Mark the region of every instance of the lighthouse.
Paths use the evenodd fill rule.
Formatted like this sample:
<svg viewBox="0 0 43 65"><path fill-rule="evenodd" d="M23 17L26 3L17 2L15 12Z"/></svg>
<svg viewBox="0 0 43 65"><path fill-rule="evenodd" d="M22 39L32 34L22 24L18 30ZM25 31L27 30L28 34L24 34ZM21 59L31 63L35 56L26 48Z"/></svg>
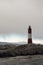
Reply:
<svg viewBox="0 0 43 65"><path fill-rule="evenodd" d="M32 43L32 30L30 25L29 24L28 33L28 44Z"/></svg>

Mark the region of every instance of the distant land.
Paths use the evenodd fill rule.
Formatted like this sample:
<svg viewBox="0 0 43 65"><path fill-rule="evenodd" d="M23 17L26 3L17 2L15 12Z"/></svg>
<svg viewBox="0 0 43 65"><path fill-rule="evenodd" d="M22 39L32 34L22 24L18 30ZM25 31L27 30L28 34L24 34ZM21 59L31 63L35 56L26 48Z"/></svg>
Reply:
<svg viewBox="0 0 43 65"><path fill-rule="evenodd" d="M13 42L15 43L11 42L0 42L0 45L7 45L8 43L8 45L12 44L13 46L13 44L17 46L27 44L29 43L23 42L17 42L19 43L15 42L17 43Z"/></svg>

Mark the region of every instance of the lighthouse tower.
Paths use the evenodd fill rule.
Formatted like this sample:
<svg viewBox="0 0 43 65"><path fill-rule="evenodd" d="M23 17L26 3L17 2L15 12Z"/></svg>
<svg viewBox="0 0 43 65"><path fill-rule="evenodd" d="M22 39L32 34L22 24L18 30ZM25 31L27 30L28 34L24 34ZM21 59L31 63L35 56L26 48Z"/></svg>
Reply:
<svg viewBox="0 0 43 65"><path fill-rule="evenodd" d="M31 43L32 43L32 30L30 25L29 24L28 33L28 44Z"/></svg>

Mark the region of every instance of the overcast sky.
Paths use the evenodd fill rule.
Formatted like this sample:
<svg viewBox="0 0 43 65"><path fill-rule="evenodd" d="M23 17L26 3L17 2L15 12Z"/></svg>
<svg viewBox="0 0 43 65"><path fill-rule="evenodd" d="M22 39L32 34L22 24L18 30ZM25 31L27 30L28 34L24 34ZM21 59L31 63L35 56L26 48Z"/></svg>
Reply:
<svg viewBox="0 0 43 65"><path fill-rule="evenodd" d="M27 29L30 24L32 27L33 35L32 33L33 37L38 38L43 38L43 0L0 0L0 34L7 34L14 33L27 35Z"/></svg>

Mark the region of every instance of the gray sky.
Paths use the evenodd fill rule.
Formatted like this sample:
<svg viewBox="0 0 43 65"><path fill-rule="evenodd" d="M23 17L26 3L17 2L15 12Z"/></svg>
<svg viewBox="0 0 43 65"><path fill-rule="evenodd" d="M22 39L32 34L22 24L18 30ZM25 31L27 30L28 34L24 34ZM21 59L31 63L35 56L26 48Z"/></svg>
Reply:
<svg viewBox="0 0 43 65"><path fill-rule="evenodd" d="M33 30L33 37L37 38L35 37L39 38L43 38L43 0L0 0L0 34L14 33L23 34L27 34L27 29L29 25L31 25Z"/></svg>

